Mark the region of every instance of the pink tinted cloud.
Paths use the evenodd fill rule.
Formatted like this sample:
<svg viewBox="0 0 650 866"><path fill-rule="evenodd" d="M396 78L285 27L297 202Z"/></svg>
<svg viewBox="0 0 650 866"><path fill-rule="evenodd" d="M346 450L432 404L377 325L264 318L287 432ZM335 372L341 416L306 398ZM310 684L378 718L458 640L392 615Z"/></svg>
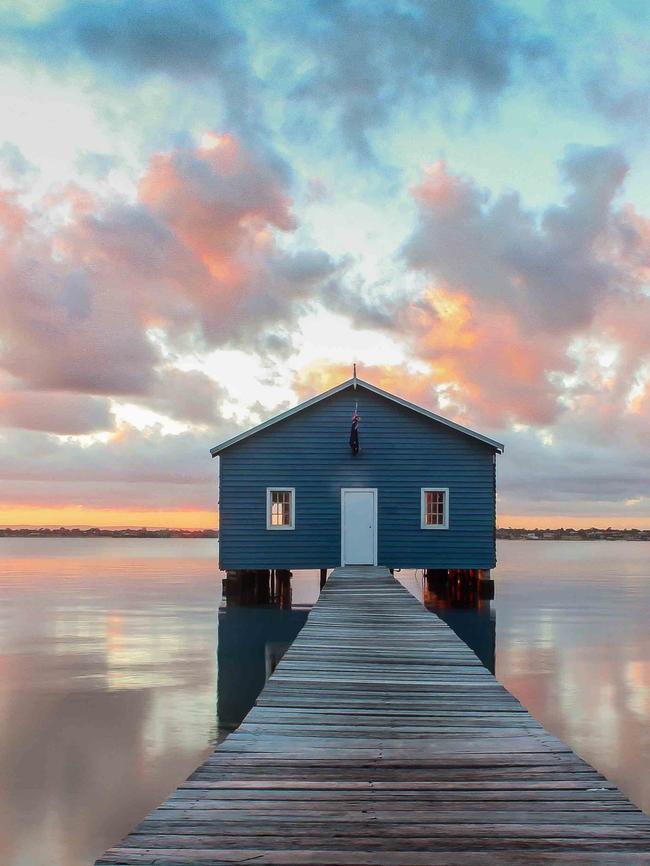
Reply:
<svg viewBox="0 0 650 866"><path fill-rule="evenodd" d="M502 427L513 421L548 426L567 408L564 397L569 394L597 417L623 412L625 397L638 370L649 356L649 300L645 290L650 260L650 222L618 201L627 166L619 152L608 148L570 148L560 168L569 190L563 202L538 214L524 208L515 192L494 198L470 178L453 174L442 161L432 166L412 192L418 205L419 221L403 252L408 265L427 276L431 283L422 297L402 309L399 320L417 357L431 364L432 377L475 421ZM608 341L616 345L619 360L606 386L593 387L579 352L571 350L576 340L592 341L597 360L608 348Z"/></svg>
<svg viewBox="0 0 650 866"><path fill-rule="evenodd" d="M474 299L508 311L526 324L528 332L569 333L588 326L601 299L626 285L631 277L627 265L628 228L616 201L628 167L618 151L608 148L571 148L559 168L569 189L563 203L546 208L540 215L525 208L515 191L494 198L470 178L452 174L444 163L437 163L412 191L419 208L419 221L403 252L409 266L432 275L436 283L450 289L464 291Z"/></svg>
<svg viewBox="0 0 650 866"><path fill-rule="evenodd" d="M295 230L287 175L265 156L248 150L234 137L209 134L200 145L153 155L141 178L137 200L101 202L75 184L49 194L46 201L28 209L12 194L0 196L0 229L4 241L0 253L0 367L12 375L23 389L131 397L160 402L162 393L177 394L181 415L199 415L170 378L168 389L160 381L171 372L146 332L153 327L165 331L169 344L196 349L227 345L280 346L301 302L309 300L336 271L336 263L317 249L287 253L278 242L278 234ZM54 213L49 225L43 220L42 206ZM174 415L174 400L165 399L167 410ZM203 397L210 383L198 382ZM63 208L65 220L55 216Z"/></svg>
<svg viewBox="0 0 650 866"><path fill-rule="evenodd" d="M403 311L403 321L410 335L409 341L417 357L429 365L431 382L444 396L452 411L461 413L468 421L496 428L515 422L538 424L550 424L556 412L555 393L547 375L550 370L567 369L572 363L563 356L561 343L557 337L527 333L518 320L510 312L475 301L466 293L429 287L424 302Z"/></svg>
<svg viewBox="0 0 650 866"><path fill-rule="evenodd" d="M78 435L110 430L114 425L114 419L110 410L110 402L105 398L73 393L24 390L15 390L12 382L6 382L4 387L0 389L0 427L50 432L62 435Z"/></svg>
<svg viewBox="0 0 650 866"><path fill-rule="evenodd" d="M208 133L199 148L181 149L153 156L140 182L139 199L183 240L198 255L229 253L236 255L249 228L263 231L271 226L287 231L297 227L284 181L272 167L259 161L233 136Z"/></svg>
<svg viewBox="0 0 650 866"><path fill-rule="evenodd" d="M189 305L206 341L215 344L252 336L262 339L261 326L286 324L292 320L294 304L309 297L317 285L335 274L336 265L327 255L316 250L287 253L277 243L277 234L295 231L297 223L292 213L286 178L275 166L251 153L234 136L210 134L204 136L202 146L154 156L141 181L139 191L140 203L178 243L173 255L176 261L188 261L187 278L178 281L178 293Z"/></svg>

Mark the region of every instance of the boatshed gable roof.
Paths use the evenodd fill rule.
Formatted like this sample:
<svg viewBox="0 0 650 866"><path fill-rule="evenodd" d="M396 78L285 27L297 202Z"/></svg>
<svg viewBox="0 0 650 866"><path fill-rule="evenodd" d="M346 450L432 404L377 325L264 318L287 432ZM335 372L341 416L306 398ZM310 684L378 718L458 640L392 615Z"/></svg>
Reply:
<svg viewBox="0 0 650 866"><path fill-rule="evenodd" d="M503 452L504 445L490 438L401 398L357 378L351 378L332 388L305 401L255 426L224 441L209 450L213 458L228 448L322 401L351 387L356 387L371 392L389 400L402 407L417 413L432 421L438 423L478 440L491 447L497 452Z"/></svg>

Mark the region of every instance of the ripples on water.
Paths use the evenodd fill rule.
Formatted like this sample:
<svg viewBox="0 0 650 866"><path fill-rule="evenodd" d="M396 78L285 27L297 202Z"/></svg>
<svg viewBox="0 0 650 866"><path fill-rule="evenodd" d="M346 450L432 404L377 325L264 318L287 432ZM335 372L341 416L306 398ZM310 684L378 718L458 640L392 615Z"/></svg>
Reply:
<svg viewBox="0 0 650 866"><path fill-rule="evenodd" d="M221 599L222 575L216 569L216 545L212 540L0 539L0 864L8 866L84 866L124 834L199 764L219 737L237 725L304 620L319 591L317 572L296 572L289 586L276 586L274 599L231 597L227 606ZM543 724L623 788L632 799L650 813L650 544L639 542L506 542L500 542L495 603L439 594L423 585L420 573L403 572L398 575L408 589L443 616L489 665L494 656L495 623L497 676Z"/></svg>

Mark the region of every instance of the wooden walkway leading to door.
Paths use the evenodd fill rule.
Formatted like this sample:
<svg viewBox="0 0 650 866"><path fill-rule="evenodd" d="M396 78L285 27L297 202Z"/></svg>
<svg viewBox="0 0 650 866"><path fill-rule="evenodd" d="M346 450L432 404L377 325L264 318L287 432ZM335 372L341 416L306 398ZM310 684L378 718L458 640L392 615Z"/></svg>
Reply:
<svg viewBox="0 0 650 866"><path fill-rule="evenodd" d="M544 866L551 863L572 866L650 865L650 821L614 786L537 723L440 619L425 610L384 568L337 568L332 574L306 624L239 729L227 738L198 770L128 836L96 862L113 866L209 866L237 863L337 866Z"/></svg>

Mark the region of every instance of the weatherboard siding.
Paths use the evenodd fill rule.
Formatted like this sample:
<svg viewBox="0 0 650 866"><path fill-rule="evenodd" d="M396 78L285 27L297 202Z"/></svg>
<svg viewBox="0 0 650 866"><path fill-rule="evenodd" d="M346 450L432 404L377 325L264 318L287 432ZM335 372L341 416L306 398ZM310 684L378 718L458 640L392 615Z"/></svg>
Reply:
<svg viewBox="0 0 650 866"><path fill-rule="evenodd" d="M495 566L494 539L495 514L494 449L477 439L456 431L362 388L344 390L225 449L220 456L220 562L223 569L256 568L313 568L338 566L341 558L341 487L372 487L378 489L378 563L387 567L488 568ZM295 487L295 530L266 530L266 488ZM449 530L432 530L420 528L421 487L449 487ZM361 417L360 434L361 453L354 457L347 442L356 399Z"/></svg>

